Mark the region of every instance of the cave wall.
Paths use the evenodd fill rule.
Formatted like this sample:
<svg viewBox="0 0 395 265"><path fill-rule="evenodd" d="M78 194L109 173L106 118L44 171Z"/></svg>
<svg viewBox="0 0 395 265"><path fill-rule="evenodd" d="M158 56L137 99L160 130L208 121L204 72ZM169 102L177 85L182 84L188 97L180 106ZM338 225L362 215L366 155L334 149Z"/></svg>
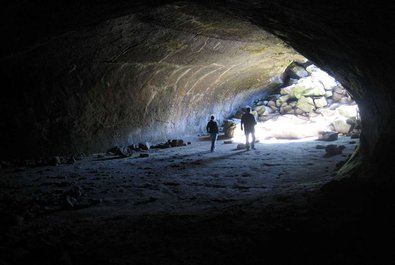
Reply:
<svg viewBox="0 0 395 265"><path fill-rule="evenodd" d="M300 61L305 59L272 35L245 20L210 10L196 4L177 3L143 10L57 34L15 53L2 58L2 77L11 96L3 99L1 106L3 113L8 113L2 127L2 144L7 156L36 156L103 151L114 145L124 145L147 141L153 142L203 132L210 115L214 113L220 122L241 106L249 103L253 98L262 95L262 89L281 83L281 75L289 63L295 60ZM23 153L14 147L23 146Z"/></svg>
<svg viewBox="0 0 395 265"><path fill-rule="evenodd" d="M96 150L115 143L140 140L142 135L155 139L178 133L195 132L212 111L222 118L227 111L244 102L246 98L273 81L268 76L278 76L285 62L296 55L290 50L265 51L266 44L276 42L265 33L259 34L263 29L275 34L322 69L340 81L357 102L361 113L363 134L360 149L364 159L378 164L383 163L389 164L393 161L388 154L394 151L395 122L391 115L394 111L394 93L391 70L394 57L391 22L394 5L389 1L384 3L345 1L324 2L303 0L241 1L188 1L184 2L162 1L90 1L84 3L58 1L50 5L39 6L23 1L8 4L2 11L2 30L7 41L2 43L1 60L1 80L8 95L1 98L1 136L2 154L22 155L19 147L24 147L24 152L71 152L81 150ZM271 59L274 53L284 56L276 65Z"/></svg>

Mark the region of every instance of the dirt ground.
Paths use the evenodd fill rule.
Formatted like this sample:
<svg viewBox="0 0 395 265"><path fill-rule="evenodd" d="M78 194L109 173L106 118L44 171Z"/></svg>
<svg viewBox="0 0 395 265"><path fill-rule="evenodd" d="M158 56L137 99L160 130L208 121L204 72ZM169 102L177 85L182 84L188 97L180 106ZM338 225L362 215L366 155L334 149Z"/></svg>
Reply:
<svg viewBox="0 0 395 265"><path fill-rule="evenodd" d="M370 200L355 202L343 193L329 192L324 199L321 194L324 186L331 192L331 181L336 178L336 172L358 145L358 140L342 137L333 142L317 141L262 142L256 144L256 150L236 150L237 143L225 144L224 140L218 140L216 151L211 153L207 137L188 139L191 143L185 146L165 149L153 149L125 158L104 154L93 154L72 164L63 164L56 166L2 168L0 177L2 222L0 248L0 264L209 264L393 264L394 259L392 225L393 219L388 218L386 208L378 211L375 203ZM327 156L323 147L329 144L345 145L342 154ZM371 214L376 208L377 212L373 219Z"/></svg>

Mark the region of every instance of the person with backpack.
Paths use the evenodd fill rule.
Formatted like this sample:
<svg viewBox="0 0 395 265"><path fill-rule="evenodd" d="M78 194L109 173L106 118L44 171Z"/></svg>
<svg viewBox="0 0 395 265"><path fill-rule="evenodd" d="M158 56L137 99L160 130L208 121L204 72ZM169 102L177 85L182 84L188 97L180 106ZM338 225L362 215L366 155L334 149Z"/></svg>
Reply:
<svg viewBox="0 0 395 265"><path fill-rule="evenodd" d="M252 141L251 142L251 147L254 151L255 149L255 126L257 123L257 122L253 114L251 112L250 114L251 108L249 107L247 107L244 114L242 115L241 120L241 130L245 129L244 130L246 139L246 146L247 152L250 148L249 139L249 135L251 134Z"/></svg>
<svg viewBox="0 0 395 265"><path fill-rule="evenodd" d="M218 124L216 120L215 122L215 118L214 115L211 115L211 119L210 120L207 124L206 128L208 133L210 134L211 146L211 152L213 152L215 151L215 147L218 136L219 131L218 128Z"/></svg>

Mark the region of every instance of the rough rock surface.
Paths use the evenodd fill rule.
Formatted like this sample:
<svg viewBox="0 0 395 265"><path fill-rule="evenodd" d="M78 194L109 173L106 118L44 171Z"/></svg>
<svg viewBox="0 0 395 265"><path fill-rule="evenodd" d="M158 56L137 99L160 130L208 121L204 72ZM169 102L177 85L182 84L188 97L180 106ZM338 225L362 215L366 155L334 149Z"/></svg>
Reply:
<svg viewBox="0 0 395 265"><path fill-rule="evenodd" d="M23 153L11 155L35 155L46 153L98 152L111 146L132 144L142 141L161 141L174 137L193 134L205 127L207 118L213 112L220 121L237 107L262 94L264 88L278 84L280 80L272 77L279 77L291 61L305 59L277 38L244 19L228 15L194 4L179 3L154 8L103 21L94 25L85 26L48 39L19 53L9 55L2 58L2 78L13 96L1 105L2 112L10 113L5 123L1 123L3 132L2 143L9 152L14 149L7 147L20 142L28 149Z"/></svg>

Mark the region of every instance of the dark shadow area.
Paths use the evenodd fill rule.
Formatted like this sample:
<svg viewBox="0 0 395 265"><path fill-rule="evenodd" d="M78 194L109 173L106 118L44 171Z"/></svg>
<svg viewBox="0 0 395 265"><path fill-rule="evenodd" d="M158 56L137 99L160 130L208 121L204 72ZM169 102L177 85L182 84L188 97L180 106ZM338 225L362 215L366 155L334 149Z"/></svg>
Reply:
<svg viewBox="0 0 395 265"><path fill-rule="evenodd" d="M67 260L72 264L150 264L266 264L321 264L326 265L345 264L352 265L393 264L394 257L393 246L395 242L392 236L394 219L390 213L391 209L386 207L375 198L370 198L366 209L353 209L346 206L350 199L342 198L341 203L344 207L338 207L336 200L332 200L334 206L326 206L309 195L302 201L295 200L298 196L284 203L278 202L263 208L255 208L248 204L233 207L219 213L202 213L194 216L186 215L161 215L142 217L137 219L126 216L117 216L113 218L91 222L82 220L79 224L53 223L32 225L29 230L24 231L25 242L32 244L29 251L18 252L18 264L67 264ZM15 251L7 251L3 254L11 261ZM46 226L46 235L35 233ZM355 192L364 192L358 187L354 187ZM314 203L306 207L306 199ZM358 201L358 206L367 201Z"/></svg>
<svg viewBox="0 0 395 265"><path fill-rule="evenodd" d="M109 157L104 157L95 159L92 161L106 161L111 160L122 159L129 158L127 157L116 156L113 156Z"/></svg>
<svg viewBox="0 0 395 265"><path fill-rule="evenodd" d="M223 133L219 133L218 138L218 140L231 140L231 138L230 138ZM206 136L201 136L198 138L200 142L201 141L210 141L210 136L208 135L204 135Z"/></svg>

